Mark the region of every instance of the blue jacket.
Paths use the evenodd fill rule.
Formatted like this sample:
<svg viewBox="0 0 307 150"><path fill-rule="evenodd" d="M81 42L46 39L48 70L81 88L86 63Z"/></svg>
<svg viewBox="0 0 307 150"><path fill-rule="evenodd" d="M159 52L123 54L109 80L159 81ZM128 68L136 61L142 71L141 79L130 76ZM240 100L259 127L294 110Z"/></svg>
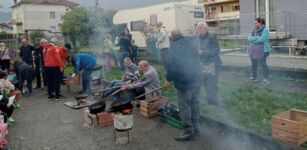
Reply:
<svg viewBox="0 0 307 150"><path fill-rule="evenodd" d="M85 53L79 53L74 56L75 65L74 68L74 72L77 73L83 69L89 69L95 67L96 63L96 57L92 55Z"/></svg>
<svg viewBox="0 0 307 150"><path fill-rule="evenodd" d="M264 48L264 52L270 52L271 50L270 44L269 41L269 30L265 27L262 32L261 36L252 36L252 33L248 38L248 43L251 44L260 44L262 43Z"/></svg>

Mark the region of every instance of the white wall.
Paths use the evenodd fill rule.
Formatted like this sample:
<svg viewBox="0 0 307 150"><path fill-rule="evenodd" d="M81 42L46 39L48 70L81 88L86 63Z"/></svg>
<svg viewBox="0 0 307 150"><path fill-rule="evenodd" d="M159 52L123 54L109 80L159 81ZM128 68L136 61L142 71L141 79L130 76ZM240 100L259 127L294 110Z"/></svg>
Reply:
<svg viewBox="0 0 307 150"><path fill-rule="evenodd" d="M24 33L25 30L50 30L54 32L59 32L61 31L59 25L61 23L62 23L61 17L62 15L63 17L66 12L67 7L59 5L40 5L28 4L24 4L22 5L14 8L13 11L13 19L17 19L17 15L18 16L22 23L22 29L16 27L18 26L14 25L14 33ZM55 17L54 19L50 18L50 12L55 12ZM52 30L51 26L55 27L55 30Z"/></svg>

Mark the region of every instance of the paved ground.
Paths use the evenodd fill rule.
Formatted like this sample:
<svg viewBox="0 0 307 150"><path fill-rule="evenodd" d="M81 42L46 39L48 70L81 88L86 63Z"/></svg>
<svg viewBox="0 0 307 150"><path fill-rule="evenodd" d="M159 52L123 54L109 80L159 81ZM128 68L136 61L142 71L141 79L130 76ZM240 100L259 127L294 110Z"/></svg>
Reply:
<svg viewBox="0 0 307 150"><path fill-rule="evenodd" d="M201 136L193 141L189 142L177 142L172 139L180 130L165 124L159 127L159 118L147 119L139 116L138 109L134 109L134 126L131 132L132 140L130 144L124 145L115 144L113 136L113 127L107 127L103 128L95 127L88 127L84 125L83 111L70 109L62 104L73 99L73 93L66 93L66 89L62 89L63 93L67 97L61 101L47 101L46 90L38 90L34 91L34 95L30 97L25 95L22 100L22 108L15 111L13 117L16 123L10 128L9 139L9 149L14 150L86 150L151 150L225 150L272 150L271 146L260 144L247 136L225 131L224 129L217 126L209 126L205 123L202 123L201 130ZM241 77L235 77L228 74L222 74L221 80L233 82L240 84L246 80ZM288 82L283 83L296 88L292 88L294 92L304 91L307 87L297 87L296 84ZM281 86L280 83L276 83L276 86Z"/></svg>
<svg viewBox="0 0 307 150"><path fill-rule="evenodd" d="M307 57L293 57L285 55L276 55L274 54L268 57L268 63L269 67L272 67L284 69L292 69L307 70ZM229 66L246 67L251 66L251 63L249 58L247 54L235 52L234 53L230 53L221 55L222 61L223 61L223 65Z"/></svg>

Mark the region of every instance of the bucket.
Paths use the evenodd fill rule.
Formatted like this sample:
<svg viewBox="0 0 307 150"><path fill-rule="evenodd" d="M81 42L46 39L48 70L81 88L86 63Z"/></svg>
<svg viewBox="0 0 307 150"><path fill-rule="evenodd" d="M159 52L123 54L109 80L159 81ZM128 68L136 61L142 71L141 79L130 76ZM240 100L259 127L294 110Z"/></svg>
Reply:
<svg viewBox="0 0 307 150"><path fill-rule="evenodd" d="M126 130L130 130L133 126L133 115L129 115L117 114L113 114L114 126L116 130L124 131Z"/></svg>

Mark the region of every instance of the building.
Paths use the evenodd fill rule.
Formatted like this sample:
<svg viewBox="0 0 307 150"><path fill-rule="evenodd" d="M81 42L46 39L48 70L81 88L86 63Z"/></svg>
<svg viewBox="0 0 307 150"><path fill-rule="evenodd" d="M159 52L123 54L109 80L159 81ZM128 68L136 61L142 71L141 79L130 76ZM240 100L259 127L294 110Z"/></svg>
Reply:
<svg viewBox="0 0 307 150"><path fill-rule="evenodd" d="M5 32L7 34L13 34L13 28L11 24L5 23L0 23L0 33Z"/></svg>
<svg viewBox="0 0 307 150"><path fill-rule="evenodd" d="M214 32L216 32L221 35L224 34L234 34L238 32L238 31L233 24L239 24L239 17L240 7L239 0L194 0L192 1L196 1L200 4L203 4L205 9L205 21L207 22L208 26L215 30Z"/></svg>
<svg viewBox="0 0 307 150"><path fill-rule="evenodd" d="M67 0L23 0L19 2L15 1L16 3L10 8L12 8L12 12L13 30L15 34L21 35L29 32L30 31L48 31L52 33L56 33L61 32L60 24L62 23L64 15L68 10L69 8L74 6L78 6L78 4Z"/></svg>

